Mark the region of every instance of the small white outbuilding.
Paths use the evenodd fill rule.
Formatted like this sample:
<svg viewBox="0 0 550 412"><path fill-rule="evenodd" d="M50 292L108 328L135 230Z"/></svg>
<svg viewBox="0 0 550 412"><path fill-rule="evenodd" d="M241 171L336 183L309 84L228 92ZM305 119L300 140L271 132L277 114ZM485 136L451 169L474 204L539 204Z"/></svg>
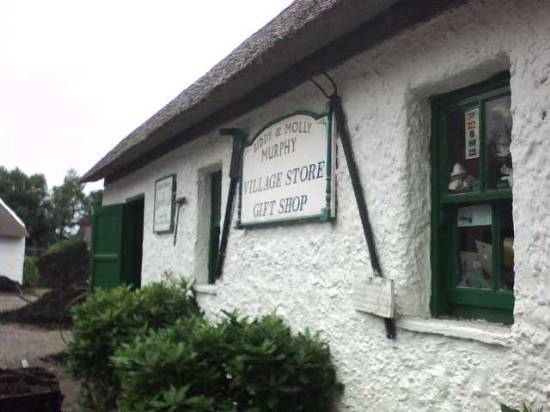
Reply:
<svg viewBox="0 0 550 412"><path fill-rule="evenodd" d="M23 268L25 249L25 239L28 234L26 227L22 220L6 205L4 201L0 197L0 276L5 276L22 284L23 274Z"/></svg>

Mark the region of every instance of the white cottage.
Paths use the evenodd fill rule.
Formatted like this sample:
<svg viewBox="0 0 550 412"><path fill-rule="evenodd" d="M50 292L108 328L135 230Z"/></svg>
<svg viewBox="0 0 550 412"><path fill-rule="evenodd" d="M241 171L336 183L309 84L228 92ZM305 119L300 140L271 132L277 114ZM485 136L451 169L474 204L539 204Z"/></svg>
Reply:
<svg viewBox="0 0 550 412"><path fill-rule="evenodd" d="M4 201L0 197L0 276L5 276L21 284L23 280L23 269L25 250L25 240L28 235L25 225L22 221Z"/></svg>
<svg viewBox="0 0 550 412"><path fill-rule="evenodd" d="M120 143L83 176L84 182L105 178L104 206L94 217L93 282L106 287L122 282L145 283L157 280L166 269L196 278L200 304L210 314L235 307L250 315L276 311L294 327L319 329L330 343L341 381L346 385L340 411L496 411L500 403L550 405L550 82L550 2L538 0L353 1L333 0L298 0Z"/></svg>

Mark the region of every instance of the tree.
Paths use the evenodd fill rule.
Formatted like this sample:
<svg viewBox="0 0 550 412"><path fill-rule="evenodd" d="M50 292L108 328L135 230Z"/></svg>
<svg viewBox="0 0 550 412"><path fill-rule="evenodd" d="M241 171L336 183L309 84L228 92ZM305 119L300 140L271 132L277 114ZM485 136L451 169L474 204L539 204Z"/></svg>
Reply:
<svg viewBox="0 0 550 412"><path fill-rule="evenodd" d="M62 185L53 187L52 191L53 219L57 239L64 239L75 233L75 229L80 219L84 216L85 210L85 205L86 197L83 191L83 184L79 182L79 177L74 169L69 169L65 177Z"/></svg>
<svg viewBox="0 0 550 412"><path fill-rule="evenodd" d="M103 190L95 190L97 191L92 191L85 197L84 202L84 216L91 217L93 213L94 208L101 206L102 202L103 194Z"/></svg>
<svg viewBox="0 0 550 412"><path fill-rule="evenodd" d="M29 233L29 237L27 243L32 246L45 247L51 242L54 233L51 218L52 210L52 206L49 198L47 184L44 175L40 174L35 174L28 176L18 168L12 170L8 170L4 167L0 166L0 196L13 211L22 219L26 226Z"/></svg>
<svg viewBox="0 0 550 412"><path fill-rule="evenodd" d="M49 193L45 177L41 174L27 175L19 169L8 170L0 165L0 196L15 212L24 222L29 233L27 244L31 246L45 248L57 239L64 239L76 234L76 227L81 219L86 216L91 216L94 207L101 204L103 192L102 190L92 191L86 196L83 191L83 185L79 181L79 177L74 169L68 170L63 182L60 186L55 186Z"/></svg>

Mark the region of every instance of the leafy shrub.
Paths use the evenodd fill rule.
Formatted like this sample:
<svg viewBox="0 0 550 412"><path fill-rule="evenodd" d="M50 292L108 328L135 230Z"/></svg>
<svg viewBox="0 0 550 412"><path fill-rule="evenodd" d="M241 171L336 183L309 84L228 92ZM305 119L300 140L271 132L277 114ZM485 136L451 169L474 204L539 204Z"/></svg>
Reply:
<svg viewBox="0 0 550 412"><path fill-rule="evenodd" d="M35 286L39 279L39 273L37 263L37 257L25 256L24 260L23 273L23 287L30 287Z"/></svg>
<svg viewBox="0 0 550 412"><path fill-rule="evenodd" d="M40 258L38 262L38 267L40 274L40 285L52 288L62 288L73 284L85 285L88 277L89 259L89 254L86 243L80 239L76 238L58 242L51 246Z"/></svg>
<svg viewBox="0 0 550 412"><path fill-rule="evenodd" d="M226 330L229 357L226 368L231 381L230 388L233 400L238 404L241 410L247 410L249 404L260 411L324 411L330 409L330 399L338 387L328 345L320 339L318 334L312 334L308 331L294 335L282 319L272 315L251 321L247 318L239 319L233 314L228 314L226 321L219 326Z"/></svg>
<svg viewBox="0 0 550 412"><path fill-rule="evenodd" d="M59 254L67 251L72 249L79 248L81 244L85 242L79 238L75 237L73 238L61 240L57 242L52 245L44 252L44 256L55 254Z"/></svg>
<svg viewBox="0 0 550 412"><path fill-rule="evenodd" d="M67 360L69 368L74 376L83 380L83 388L94 401L96 410L107 410L113 405L120 390L120 381L114 370L111 358L116 349L140 336L175 323L177 319L197 316L201 314L189 283L181 281L177 286L162 282L149 285L141 289L133 291L130 287L123 286L107 291L98 289L82 304L73 308L73 335L67 350Z"/></svg>
<svg viewBox="0 0 550 412"><path fill-rule="evenodd" d="M132 343L123 345L117 352L113 359L118 377L122 383L121 397L118 404L120 411L138 411L149 412L170 410L174 408L179 411L208 412L214 410L217 396L227 384L225 375L219 366L223 364L225 356L222 331L209 325L204 318L187 318L179 321L171 327L154 332L144 337L138 337Z"/></svg>
<svg viewBox="0 0 550 412"><path fill-rule="evenodd" d="M122 393L119 403L119 411L221 411L225 412L302 411L322 412L330 410L332 396L338 387L328 347L319 337L308 332L292 334L290 328L279 318L273 315L254 320L239 318L234 314L227 314L225 320L216 325L210 325L204 319L194 320L188 319L180 321L167 329L154 332L122 346L113 359L118 377L122 382Z"/></svg>

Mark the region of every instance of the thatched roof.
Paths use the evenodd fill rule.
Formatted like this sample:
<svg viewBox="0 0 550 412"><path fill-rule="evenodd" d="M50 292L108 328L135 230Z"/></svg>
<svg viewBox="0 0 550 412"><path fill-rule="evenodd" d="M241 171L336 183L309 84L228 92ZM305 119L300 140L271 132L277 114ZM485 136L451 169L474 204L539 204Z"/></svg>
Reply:
<svg viewBox="0 0 550 412"><path fill-rule="evenodd" d="M144 164L158 156L159 148L163 145L165 151L193 138L189 130L196 129L203 121L211 128L218 127L220 122L239 114L234 111L224 118L214 115L231 106L239 106L244 97L278 78L283 73L294 71L297 64L338 39L362 24L371 20L389 8L397 0L296 0L269 23L246 40L208 72L120 142L82 177L82 181L92 181L118 174L140 161ZM412 5L405 0L401 7L401 14L412 14L417 19L427 18L424 14L430 15L424 9L441 9L460 0L443 0L416 3ZM400 20L390 16L389 20L381 22L379 31L388 32L387 25L399 26ZM426 8L423 4L433 4ZM152 156L156 150L157 156Z"/></svg>
<svg viewBox="0 0 550 412"><path fill-rule="evenodd" d="M15 237L24 237L29 236L25 225L23 222L7 204L0 198L0 236Z"/></svg>

